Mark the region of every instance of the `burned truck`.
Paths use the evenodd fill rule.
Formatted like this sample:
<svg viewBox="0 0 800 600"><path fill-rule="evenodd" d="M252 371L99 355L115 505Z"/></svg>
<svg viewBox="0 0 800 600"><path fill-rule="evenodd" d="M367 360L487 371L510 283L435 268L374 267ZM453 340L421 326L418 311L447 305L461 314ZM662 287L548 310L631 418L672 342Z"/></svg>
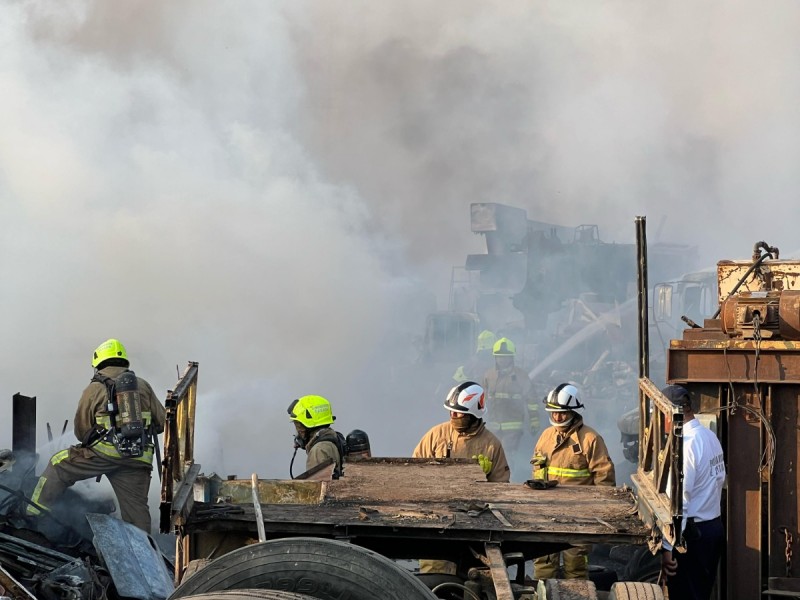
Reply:
<svg viewBox="0 0 800 600"><path fill-rule="evenodd" d="M475 461L458 459L367 458L347 460L344 477L332 479L334 464L323 465L292 480L261 479L257 474L240 478L203 474L194 459L194 429L198 364L191 362L175 391L168 394L162 486L161 529L177 536L174 599L241 590L270 590L269 598L424 600L435 598L466 598L484 600L579 598L591 600L599 597L593 581L534 581L526 574L525 563L538 556L564 549L575 543L644 544L651 534L635 514L635 503L629 489L602 487L533 487L523 484L489 483ZM662 599L657 587L641 582L616 582L606 597ZM454 575L414 573L404 561L411 559L451 560L458 566Z"/></svg>

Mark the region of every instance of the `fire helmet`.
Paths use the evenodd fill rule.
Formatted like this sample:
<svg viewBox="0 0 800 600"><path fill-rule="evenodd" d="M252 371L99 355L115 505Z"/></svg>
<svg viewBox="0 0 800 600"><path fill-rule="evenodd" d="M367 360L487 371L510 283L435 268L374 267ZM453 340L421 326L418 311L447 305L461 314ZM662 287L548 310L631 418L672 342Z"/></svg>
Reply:
<svg viewBox="0 0 800 600"><path fill-rule="evenodd" d="M113 358L118 358L128 360L126 349L120 341L112 338L107 340L102 343L94 350L92 360L92 367L95 368L106 360Z"/></svg>
<svg viewBox="0 0 800 600"><path fill-rule="evenodd" d="M584 407L580 400L580 393L575 385L568 383L562 383L550 391L544 402L546 411L551 412L562 412L573 411Z"/></svg>
<svg viewBox="0 0 800 600"><path fill-rule="evenodd" d="M497 338L493 332L489 330L483 330L478 336L477 340L476 351L479 352L483 351L492 350Z"/></svg>
<svg viewBox="0 0 800 600"><path fill-rule="evenodd" d="M367 433L362 430L354 429L346 436L346 444L349 452L370 452L370 442Z"/></svg>
<svg viewBox="0 0 800 600"><path fill-rule="evenodd" d="M512 341L504 337L499 339L494 343L493 350L493 354L496 356L514 356L516 353L516 349L515 345Z"/></svg>
<svg viewBox="0 0 800 600"><path fill-rule="evenodd" d="M451 389L443 406L451 412L458 412L472 415L478 418L482 418L486 412L485 401L485 393L483 387L472 381L466 381Z"/></svg>
<svg viewBox="0 0 800 600"><path fill-rule="evenodd" d="M291 421L299 422L308 429L332 424L335 419L332 413L332 408L330 402L323 397L315 395L307 395L293 401L287 409Z"/></svg>

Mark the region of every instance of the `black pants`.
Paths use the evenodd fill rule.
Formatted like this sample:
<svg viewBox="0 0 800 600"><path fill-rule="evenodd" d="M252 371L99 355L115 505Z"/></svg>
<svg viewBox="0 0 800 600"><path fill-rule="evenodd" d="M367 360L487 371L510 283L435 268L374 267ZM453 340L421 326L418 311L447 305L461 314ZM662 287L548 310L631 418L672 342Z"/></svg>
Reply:
<svg viewBox="0 0 800 600"><path fill-rule="evenodd" d="M721 519L717 518L709 521L695 523L699 536L698 538L687 542L687 552L683 553L673 552L673 558L677 560L678 565L676 575L668 578L667 583L670 599L681 600L709 600L716 575L718 563L725 543L725 535Z"/></svg>

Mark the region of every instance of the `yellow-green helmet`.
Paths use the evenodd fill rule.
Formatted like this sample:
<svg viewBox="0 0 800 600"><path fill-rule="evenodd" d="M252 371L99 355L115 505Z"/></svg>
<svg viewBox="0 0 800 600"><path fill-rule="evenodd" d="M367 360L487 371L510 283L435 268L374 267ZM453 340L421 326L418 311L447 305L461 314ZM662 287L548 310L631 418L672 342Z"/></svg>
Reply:
<svg viewBox="0 0 800 600"><path fill-rule="evenodd" d="M478 335L477 342L476 351L481 352L479 351L491 350L496 341L496 336L493 332L488 330L484 330Z"/></svg>
<svg viewBox="0 0 800 600"><path fill-rule="evenodd" d="M332 413L331 403L323 397L315 395L307 395L293 401L290 405L287 411L292 421L296 421L308 428L313 428L332 424L335 419Z"/></svg>
<svg viewBox="0 0 800 600"><path fill-rule="evenodd" d="M493 347L493 355L498 356L514 356L516 353L516 349L515 345L512 341L507 338L503 337L496 341Z"/></svg>
<svg viewBox="0 0 800 600"><path fill-rule="evenodd" d="M92 367L95 368L104 361L113 358L120 358L127 361L128 359L125 347L123 345L119 340L111 338L105 341L94 350L92 361Z"/></svg>

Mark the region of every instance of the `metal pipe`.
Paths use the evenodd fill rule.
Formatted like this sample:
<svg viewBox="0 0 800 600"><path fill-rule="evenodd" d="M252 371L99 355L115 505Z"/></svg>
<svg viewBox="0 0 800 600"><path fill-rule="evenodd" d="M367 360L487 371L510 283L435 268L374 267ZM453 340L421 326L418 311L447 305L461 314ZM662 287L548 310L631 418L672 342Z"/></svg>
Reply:
<svg viewBox="0 0 800 600"><path fill-rule="evenodd" d="M638 338L639 378L649 377L649 321L647 263L646 216L637 216L635 220L636 226L637 270L638 302L639 317L638 322Z"/></svg>

